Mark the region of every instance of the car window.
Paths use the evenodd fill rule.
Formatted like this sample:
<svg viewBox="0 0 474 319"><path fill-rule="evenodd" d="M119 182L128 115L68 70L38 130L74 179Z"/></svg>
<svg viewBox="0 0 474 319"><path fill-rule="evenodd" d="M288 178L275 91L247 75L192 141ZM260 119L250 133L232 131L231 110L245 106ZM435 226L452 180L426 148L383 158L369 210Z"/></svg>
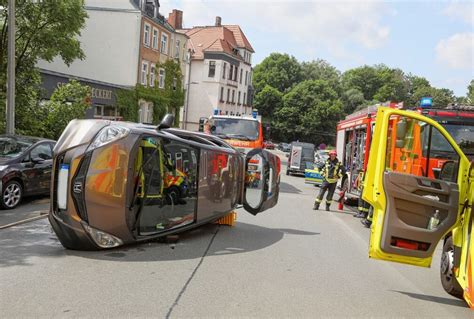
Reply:
<svg viewBox="0 0 474 319"><path fill-rule="evenodd" d="M40 144L30 151L30 158L40 158L44 160L47 160L52 159L52 153L51 148L49 144L43 143L44 144Z"/></svg>

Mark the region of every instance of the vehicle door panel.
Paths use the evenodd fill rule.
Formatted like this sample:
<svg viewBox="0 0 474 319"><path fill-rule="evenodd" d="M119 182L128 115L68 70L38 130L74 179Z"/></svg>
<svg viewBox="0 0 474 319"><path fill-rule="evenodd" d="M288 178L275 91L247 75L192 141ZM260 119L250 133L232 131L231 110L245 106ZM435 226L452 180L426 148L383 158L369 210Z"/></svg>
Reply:
<svg viewBox="0 0 474 319"><path fill-rule="evenodd" d="M245 172L246 176L245 180L244 195L243 201L245 210L255 215L273 207L278 203L279 191L281 164L279 157L265 150L259 149L254 149L247 154Z"/></svg>
<svg viewBox="0 0 474 319"><path fill-rule="evenodd" d="M393 261L427 267L431 265L431 257L438 243L446 233L458 225L460 219L459 214L460 203L466 195L466 182L463 178L469 166L468 160L447 132L436 122L415 112L410 112L387 108L379 108L369 158L363 195L363 199L372 205L374 212L369 251L369 257L377 259ZM430 169L416 170L418 163L429 163L423 156L415 155L416 151L404 153L399 159L398 165L392 165L394 156L401 156L400 145L420 147L421 143L431 143L431 139L413 142L413 136L408 136L404 143L395 142L399 134L396 127L392 127L394 115L405 118L439 131L446 140L446 144L452 149L458 160L453 163L458 181L436 179L424 176L420 176L420 172L428 172ZM434 217L440 222L433 227L429 226ZM412 165L403 165L408 162Z"/></svg>

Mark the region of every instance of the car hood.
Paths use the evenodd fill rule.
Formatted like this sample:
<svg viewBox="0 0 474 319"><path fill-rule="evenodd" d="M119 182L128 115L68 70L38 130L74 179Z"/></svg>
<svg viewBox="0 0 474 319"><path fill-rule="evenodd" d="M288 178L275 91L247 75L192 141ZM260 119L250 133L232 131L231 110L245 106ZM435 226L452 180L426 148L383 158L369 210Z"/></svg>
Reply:
<svg viewBox="0 0 474 319"><path fill-rule="evenodd" d="M72 120L65 129L60 137L57 142L54 148L54 153L58 154L67 150L83 144L90 144L93 139L98 132L104 127L110 125L110 121L102 120Z"/></svg>

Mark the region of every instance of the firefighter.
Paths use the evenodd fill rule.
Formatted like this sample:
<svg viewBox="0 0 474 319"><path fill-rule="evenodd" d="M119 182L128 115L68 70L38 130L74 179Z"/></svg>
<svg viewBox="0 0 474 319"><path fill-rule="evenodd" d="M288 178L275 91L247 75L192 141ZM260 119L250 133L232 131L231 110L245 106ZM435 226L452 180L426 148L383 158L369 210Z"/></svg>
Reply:
<svg viewBox="0 0 474 319"><path fill-rule="evenodd" d="M362 218L361 221L361 222L366 228L370 228L372 224L373 216L373 209L369 209L369 210L368 214L366 218Z"/></svg>
<svg viewBox="0 0 474 319"><path fill-rule="evenodd" d="M343 173L341 164L337 158L337 154L335 150L329 151L329 157L326 162L321 172L324 180L321 186L320 191L314 203L313 210L318 210L323 198L326 191L328 192L326 199L326 211L330 211L330 206L334 192L335 191L338 179L341 178Z"/></svg>
<svg viewBox="0 0 474 319"><path fill-rule="evenodd" d="M358 213L354 215L354 217L359 218L367 218L369 211L370 204L363 200L360 194L358 201ZM363 185L364 173L360 172L356 180L357 188L359 189L361 195L362 193L363 193Z"/></svg>

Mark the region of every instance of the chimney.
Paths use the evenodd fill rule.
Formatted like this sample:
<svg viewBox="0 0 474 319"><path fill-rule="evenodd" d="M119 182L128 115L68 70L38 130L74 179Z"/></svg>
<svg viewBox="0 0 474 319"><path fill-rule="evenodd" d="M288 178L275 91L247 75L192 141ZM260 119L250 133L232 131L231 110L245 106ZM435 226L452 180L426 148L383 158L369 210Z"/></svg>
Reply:
<svg viewBox="0 0 474 319"><path fill-rule="evenodd" d="M217 16L216 15L215 25L216 27L220 27L221 25L221 17Z"/></svg>
<svg viewBox="0 0 474 319"><path fill-rule="evenodd" d="M183 23L182 25L183 19L183 13L181 10L173 9L171 13L169 13L168 22L174 29L182 29L183 27Z"/></svg>

